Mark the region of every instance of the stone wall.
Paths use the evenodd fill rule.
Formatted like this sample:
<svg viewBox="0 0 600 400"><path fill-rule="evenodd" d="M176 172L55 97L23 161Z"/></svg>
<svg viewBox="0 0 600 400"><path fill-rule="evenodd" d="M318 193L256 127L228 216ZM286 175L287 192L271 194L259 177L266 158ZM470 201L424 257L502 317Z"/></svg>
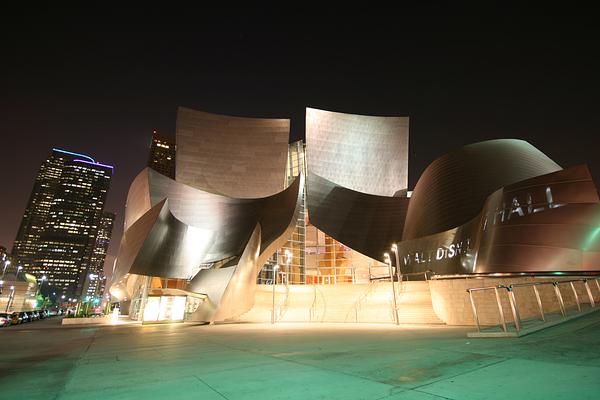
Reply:
<svg viewBox="0 0 600 400"><path fill-rule="evenodd" d="M530 282L541 282L566 281L570 279L579 279L575 277L554 277L548 278L530 277L490 278L434 279L429 282L433 306L438 317L448 325L476 325L467 289L472 288L514 284ZM500 318L496 298L493 290L487 290L473 293L479 319L481 325L500 325ZM541 316L532 286L514 288L515 296L520 316L522 320ZM544 313L560 312L553 285L537 285ZM558 284L563 300L568 311L572 312L576 307L575 298L569 283ZM498 289L506 322L512 322L513 318L506 289ZM574 285L581 304L589 306L590 301L583 282L575 282ZM588 283L596 304L600 301L600 290L594 281L590 279Z"/></svg>

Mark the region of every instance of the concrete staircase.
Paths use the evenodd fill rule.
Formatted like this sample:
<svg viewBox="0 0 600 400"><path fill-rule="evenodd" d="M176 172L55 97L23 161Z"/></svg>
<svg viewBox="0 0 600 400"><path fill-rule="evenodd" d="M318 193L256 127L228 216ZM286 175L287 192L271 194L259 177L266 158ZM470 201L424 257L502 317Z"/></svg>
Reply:
<svg viewBox="0 0 600 400"><path fill-rule="evenodd" d="M288 290L282 285L275 286L276 321L281 322L334 322L357 323L394 323L392 288L390 282L374 282L367 284L314 285L289 285ZM439 324L443 323L436 315L433 309L428 281L415 281L396 284L396 289L399 320L401 324ZM241 322L269 322L271 318L273 297L273 287L269 285L258 285L255 297L255 303L253 309L233 320Z"/></svg>
<svg viewBox="0 0 600 400"><path fill-rule="evenodd" d="M430 290L428 281L415 281L411 282L402 282L403 287L398 296L397 300L398 310L398 315L400 323L409 324L443 324L443 322L435 313L433 308Z"/></svg>

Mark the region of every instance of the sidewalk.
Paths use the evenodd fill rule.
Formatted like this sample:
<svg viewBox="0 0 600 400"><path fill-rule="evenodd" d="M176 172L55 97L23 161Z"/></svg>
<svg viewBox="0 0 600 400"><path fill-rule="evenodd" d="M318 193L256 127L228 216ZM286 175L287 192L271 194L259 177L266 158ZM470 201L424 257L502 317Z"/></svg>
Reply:
<svg viewBox="0 0 600 400"><path fill-rule="evenodd" d="M200 325L184 324L154 325L88 326L30 331L0 330L0 341L19 345L5 347L0 364L0 382L3 398L10 399L183 399L373 399L471 400L542 399L597 399L600 392L600 313L594 313L520 338L477 339L465 338L469 328L404 326L367 324L248 324Z"/></svg>

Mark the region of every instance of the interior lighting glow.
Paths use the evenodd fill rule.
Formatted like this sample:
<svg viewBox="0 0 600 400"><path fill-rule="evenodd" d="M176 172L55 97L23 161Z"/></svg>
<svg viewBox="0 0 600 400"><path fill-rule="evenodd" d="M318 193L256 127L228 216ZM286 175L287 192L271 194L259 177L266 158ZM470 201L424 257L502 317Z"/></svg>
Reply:
<svg viewBox="0 0 600 400"><path fill-rule="evenodd" d="M184 317L186 300L186 296L149 296L147 300L144 312L143 321L148 322L156 322L183 321Z"/></svg>

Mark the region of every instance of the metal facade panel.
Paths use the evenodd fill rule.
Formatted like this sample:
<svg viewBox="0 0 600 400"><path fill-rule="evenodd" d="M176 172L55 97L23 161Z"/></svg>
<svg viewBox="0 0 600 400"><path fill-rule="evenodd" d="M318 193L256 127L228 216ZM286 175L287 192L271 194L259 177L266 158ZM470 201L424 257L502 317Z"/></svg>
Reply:
<svg viewBox="0 0 600 400"><path fill-rule="evenodd" d="M354 250L375 259L381 259L384 252L389 251L390 244L399 242L401 239L409 198L370 195L342 187L309 172L307 185L309 191L307 196L310 222L324 232Z"/></svg>
<svg viewBox="0 0 600 400"><path fill-rule="evenodd" d="M144 230L144 242L127 272L144 275L177 278L189 278L197 273L201 264L211 263L232 257L238 257L244 250L257 222L261 226L260 249L266 249L287 232L294 219L300 200L303 177L299 177L285 190L270 197L255 199L236 199L205 192L187 186L149 169L145 174L151 182L148 186L154 209L158 207L163 207L150 230ZM124 254L131 250L123 249Z"/></svg>
<svg viewBox="0 0 600 400"><path fill-rule="evenodd" d="M347 114L306 108L306 125L307 163L309 171L338 185L359 192L382 196L391 196L398 191L408 187L408 153L409 121L408 117L384 117Z"/></svg>
<svg viewBox="0 0 600 400"><path fill-rule="evenodd" d="M403 240L409 240L445 231L466 223L480 212L487 197L497 189L526 179L558 171L561 167L529 143L521 140L509 139L501 139L482 142L464 146L437 159L429 165L419 179L412 194L404 229Z"/></svg>
<svg viewBox="0 0 600 400"><path fill-rule="evenodd" d="M177 114L176 141L176 181L205 191L222 194L235 198L256 198L269 196L281 191L284 186L286 161L288 149L290 123L289 119L243 118L213 114L180 107Z"/></svg>
<svg viewBox="0 0 600 400"><path fill-rule="evenodd" d="M570 273L600 271L600 200L587 166L579 165L567 169L521 181L499 189L487 197L478 215L465 223L446 231L401 242L398 247L404 273L431 270L438 274L543 273L565 272Z"/></svg>

